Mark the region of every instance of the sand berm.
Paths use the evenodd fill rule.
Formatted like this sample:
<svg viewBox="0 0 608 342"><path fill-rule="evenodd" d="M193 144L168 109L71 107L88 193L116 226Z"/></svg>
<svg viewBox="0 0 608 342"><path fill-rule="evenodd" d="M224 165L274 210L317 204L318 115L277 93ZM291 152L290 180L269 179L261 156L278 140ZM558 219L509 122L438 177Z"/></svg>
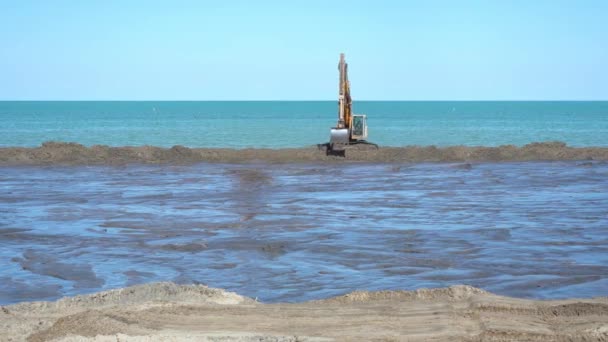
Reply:
<svg viewBox="0 0 608 342"><path fill-rule="evenodd" d="M562 142L545 142L533 143L520 147L509 145L494 147L481 147L461 146L439 147L434 146L376 147L369 145L356 145L348 147L344 156L327 155L325 146L321 145L299 148L263 149L190 148L182 146L167 148L144 146L113 147L102 145L87 147L76 143L54 142L46 142L38 147L0 147L0 165L78 165L148 163L188 164L201 162L232 163L266 162L273 163L316 162L445 162L478 162L548 160L608 160L608 147L570 147Z"/></svg>
<svg viewBox="0 0 608 342"><path fill-rule="evenodd" d="M608 341L608 298L569 300L539 301L502 297L465 285L410 291L384 291L374 292L360 291L329 299L299 303L264 304L237 294L201 285L177 285L173 283L151 283L87 295L63 298L55 302L32 302L0 307L0 340L9 341L268 341Z"/></svg>

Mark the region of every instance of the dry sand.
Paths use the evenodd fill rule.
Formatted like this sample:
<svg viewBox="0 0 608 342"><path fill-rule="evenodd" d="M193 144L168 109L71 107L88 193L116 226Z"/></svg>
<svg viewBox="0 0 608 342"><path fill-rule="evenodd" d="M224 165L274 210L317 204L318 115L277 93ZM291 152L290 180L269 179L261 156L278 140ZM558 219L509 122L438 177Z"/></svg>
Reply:
<svg viewBox="0 0 608 342"><path fill-rule="evenodd" d="M169 149L151 146L127 147L112 147L99 145L88 147L75 143L47 142L38 147L33 148L17 147L0 147L0 165L43 165L56 164L79 165L103 164L152 163L173 163L182 164L202 162L231 163L256 162L284 163L299 162L325 162L348 161L371 162L443 162L476 161L516 161L539 160L608 160L608 147L569 147L561 142L550 142L534 143L519 147L508 145L496 147L481 147L453 146L440 148L433 146L384 147L379 148L369 145L357 145L348 147L344 157L327 155L325 146L321 145L304 148L266 149L238 149L190 148L176 145Z"/></svg>
<svg viewBox="0 0 608 342"><path fill-rule="evenodd" d="M454 286L447 288L405 291L357 292L329 299L293 304L263 304L237 294L200 285L178 285L171 283L155 283L48 302L23 303L0 308L0 341L88 341L176 341L373 341L608 341L608 298L549 301L538 301L501 297L470 286Z"/></svg>

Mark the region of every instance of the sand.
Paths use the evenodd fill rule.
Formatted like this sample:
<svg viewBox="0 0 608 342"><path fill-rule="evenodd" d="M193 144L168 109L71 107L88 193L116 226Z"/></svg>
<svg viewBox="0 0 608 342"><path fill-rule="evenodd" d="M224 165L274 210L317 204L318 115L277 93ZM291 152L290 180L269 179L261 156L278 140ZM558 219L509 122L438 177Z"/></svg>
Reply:
<svg viewBox="0 0 608 342"><path fill-rule="evenodd" d="M582 299L551 301L527 300L498 296L473 287L461 285L444 288L407 291L356 292L324 300L287 304L264 304L237 294L200 285L178 285L171 283L153 283L92 294L61 299L55 302L32 302L0 307L0 340L5 341L196 341L464 341L608 341L608 298Z"/></svg>
<svg viewBox="0 0 608 342"><path fill-rule="evenodd" d="M510 145L495 147L475 147L461 146L439 147L433 146L377 147L369 145L348 146L344 156L327 155L325 145L300 148L272 149L239 149L191 148L176 146L165 148L150 146L128 147L111 147L103 145L88 147L75 143L47 142L38 147L33 148L19 147L0 147L0 165L50 165L54 164L69 165L148 163L161 163L184 164L201 162L230 163L264 162L275 163L312 162L341 162L346 161L369 162L443 162L498 161L559 160L608 160L608 147L570 147L561 142L542 142L529 144L522 147Z"/></svg>

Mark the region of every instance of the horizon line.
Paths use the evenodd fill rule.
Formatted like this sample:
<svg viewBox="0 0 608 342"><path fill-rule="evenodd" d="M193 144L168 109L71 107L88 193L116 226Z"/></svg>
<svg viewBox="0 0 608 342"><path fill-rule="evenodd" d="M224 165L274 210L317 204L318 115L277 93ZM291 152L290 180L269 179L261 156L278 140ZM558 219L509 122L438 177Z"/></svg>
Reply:
<svg viewBox="0 0 608 342"><path fill-rule="evenodd" d="M0 99L0 102L330 102L339 101L336 99L304 99L300 100L296 99L260 99L256 100L248 99L223 99L219 100L201 99ZM353 100L353 102L608 102L608 99L486 99L482 100L468 99L429 99L417 100L413 99L403 100L385 100L363 99L361 100Z"/></svg>

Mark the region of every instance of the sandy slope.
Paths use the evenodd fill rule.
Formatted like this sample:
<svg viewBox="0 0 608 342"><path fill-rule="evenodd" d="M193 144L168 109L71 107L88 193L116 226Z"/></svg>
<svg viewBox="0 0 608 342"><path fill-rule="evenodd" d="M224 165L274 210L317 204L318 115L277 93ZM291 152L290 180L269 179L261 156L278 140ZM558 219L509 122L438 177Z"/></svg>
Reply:
<svg viewBox="0 0 608 342"><path fill-rule="evenodd" d="M64 299L54 302L23 303L0 308L0 340L13 341L75 341L88 340L111 341L175 341L320 341L343 340L362 341L367 340L390 341L507 341L516 340L539 341L608 341L608 298L555 301L534 301L497 296L469 286L456 286L439 289L408 291L358 292L325 300L294 304L263 304L236 294L199 285L181 286L170 283L155 283Z"/></svg>

